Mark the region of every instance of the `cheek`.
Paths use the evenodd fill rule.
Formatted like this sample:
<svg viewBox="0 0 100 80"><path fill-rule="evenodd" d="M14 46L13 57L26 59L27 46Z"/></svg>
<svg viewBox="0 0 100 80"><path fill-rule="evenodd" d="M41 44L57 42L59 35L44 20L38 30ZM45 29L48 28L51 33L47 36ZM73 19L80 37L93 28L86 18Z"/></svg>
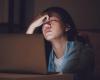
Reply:
<svg viewBox="0 0 100 80"><path fill-rule="evenodd" d="M56 26L52 28L56 33L62 33L63 31L62 26L60 25L56 25Z"/></svg>

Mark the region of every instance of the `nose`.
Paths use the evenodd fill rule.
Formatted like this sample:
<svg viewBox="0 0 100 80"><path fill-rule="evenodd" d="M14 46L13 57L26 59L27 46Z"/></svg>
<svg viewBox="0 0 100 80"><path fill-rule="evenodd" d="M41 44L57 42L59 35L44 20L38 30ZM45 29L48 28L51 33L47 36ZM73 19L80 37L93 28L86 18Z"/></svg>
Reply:
<svg viewBox="0 0 100 80"><path fill-rule="evenodd" d="M48 22L44 24L42 28L44 30L50 29L51 27L50 23Z"/></svg>
<svg viewBox="0 0 100 80"><path fill-rule="evenodd" d="M42 32L45 37L46 33L51 31L51 26L47 24L46 24L42 26Z"/></svg>
<svg viewBox="0 0 100 80"><path fill-rule="evenodd" d="M51 21L47 21L42 25L44 25L46 24L51 25L50 22Z"/></svg>

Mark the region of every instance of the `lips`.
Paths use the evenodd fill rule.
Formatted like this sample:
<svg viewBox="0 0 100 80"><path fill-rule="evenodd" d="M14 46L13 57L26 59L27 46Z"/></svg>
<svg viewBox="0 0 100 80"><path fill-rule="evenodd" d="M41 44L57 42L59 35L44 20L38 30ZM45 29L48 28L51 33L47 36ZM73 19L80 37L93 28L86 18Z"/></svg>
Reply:
<svg viewBox="0 0 100 80"><path fill-rule="evenodd" d="M46 29L45 31L45 35L48 35L48 33L53 32L49 29Z"/></svg>
<svg viewBox="0 0 100 80"><path fill-rule="evenodd" d="M47 30L45 31L46 33L51 32L51 30Z"/></svg>

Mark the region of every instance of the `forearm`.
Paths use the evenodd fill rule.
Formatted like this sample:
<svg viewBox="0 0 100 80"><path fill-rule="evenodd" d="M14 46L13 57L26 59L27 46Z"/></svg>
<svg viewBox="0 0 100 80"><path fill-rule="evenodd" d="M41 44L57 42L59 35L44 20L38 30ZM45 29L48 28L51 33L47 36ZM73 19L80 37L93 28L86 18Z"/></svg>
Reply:
<svg viewBox="0 0 100 80"><path fill-rule="evenodd" d="M28 28L26 32L26 34L33 34L35 30L36 26L34 23L32 24L31 24Z"/></svg>
<svg viewBox="0 0 100 80"><path fill-rule="evenodd" d="M48 15L45 15L36 20L31 24L26 32L26 34L33 34L36 28L41 26L45 21L48 21L49 17Z"/></svg>

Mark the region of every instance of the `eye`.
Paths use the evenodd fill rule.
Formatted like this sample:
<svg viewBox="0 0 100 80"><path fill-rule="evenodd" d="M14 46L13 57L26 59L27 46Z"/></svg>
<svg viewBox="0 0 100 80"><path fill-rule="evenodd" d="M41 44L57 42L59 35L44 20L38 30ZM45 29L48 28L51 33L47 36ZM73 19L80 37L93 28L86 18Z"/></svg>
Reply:
<svg viewBox="0 0 100 80"><path fill-rule="evenodd" d="M49 24L55 24L57 22L53 20L49 22L51 23Z"/></svg>
<svg viewBox="0 0 100 80"><path fill-rule="evenodd" d="M55 24L59 21L57 20L52 20L51 19L50 24Z"/></svg>

